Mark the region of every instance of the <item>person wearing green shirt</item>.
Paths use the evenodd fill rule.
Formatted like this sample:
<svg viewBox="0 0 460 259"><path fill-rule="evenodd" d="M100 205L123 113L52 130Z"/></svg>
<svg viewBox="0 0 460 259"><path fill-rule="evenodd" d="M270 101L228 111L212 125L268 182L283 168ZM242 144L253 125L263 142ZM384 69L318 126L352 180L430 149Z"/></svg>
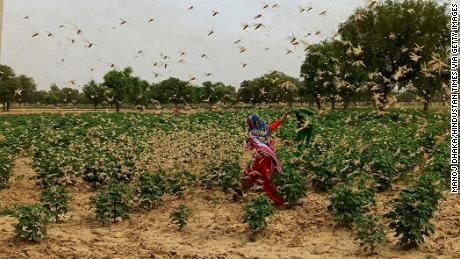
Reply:
<svg viewBox="0 0 460 259"><path fill-rule="evenodd" d="M298 108L296 109L292 109L291 112L294 113L297 119L297 124L298 128L297 133L297 141L299 141L298 147L299 151L303 151L305 148L305 146L309 144L313 135L315 127L315 123L314 116L316 113L314 110L306 108Z"/></svg>

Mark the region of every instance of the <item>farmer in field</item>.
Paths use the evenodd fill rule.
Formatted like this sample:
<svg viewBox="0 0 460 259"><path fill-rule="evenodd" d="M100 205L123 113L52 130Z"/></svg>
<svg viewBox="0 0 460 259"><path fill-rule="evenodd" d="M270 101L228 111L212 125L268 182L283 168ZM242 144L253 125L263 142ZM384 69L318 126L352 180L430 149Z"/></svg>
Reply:
<svg viewBox="0 0 460 259"><path fill-rule="evenodd" d="M284 200L278 195L276 186L272 183L272 170L274 169L280 174L282 170L280 162L274 151L273 144L271 140L271 132L277 129L287 115L286 113L274 123L269 125L256 114L250 115L247 119L248 129L249 135L247 140L246 149L256 149L256 157L252 167L246 169L246 176L242 188L244 190L250 188L258 180L262 180L264 191L273 202L278 205L284 205Z"/></svg>
<svg viewBox="0 0 460 259"><path fill-rule="evenodd" d="M315 111L311 109L303 108L300 108L291 110L296 116L298 129L297 132L297 141L300 141L299 142L297 146L299 150L299 151L303 151L306 145L310 143L312 136L314 132L315 125L314 120Z"/></svg>

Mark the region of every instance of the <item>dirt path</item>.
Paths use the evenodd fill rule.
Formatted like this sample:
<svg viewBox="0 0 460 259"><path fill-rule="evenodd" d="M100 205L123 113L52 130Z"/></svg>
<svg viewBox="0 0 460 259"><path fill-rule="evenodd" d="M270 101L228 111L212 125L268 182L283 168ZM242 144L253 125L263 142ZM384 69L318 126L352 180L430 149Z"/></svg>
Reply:
<svg viewBox="0 0 460 259"><path fill-rule="evenodd" d="M128 220L105 227L100 225L95 219L94 212L89 205L89 198L93 193L84 186L71 188L73 199L71 205L73 211L58 224L53 223L49 225L48 239L38 244L33 244L14 240L14 219L6 217L0 218L0 257L29 258L195 258L364 258L353 241L354 236L352 232L344 229L336 228L333 218L326 210L329 198L324 194L309 192L302 205L291 210L281 209L268 221L268 227L258 238L256 242L248 242L246 226L242 221L243 214L242 203L234 203L221 192L196 190L186 193L185 199L179 201L174 197L165 197L164 203L158 208L149 212L139 211L132 213ZM388 243L375 258L423 258L430 255L434 258L460 258L460 222L458 196L447 195L447 200L441 202L439 214L433 219L438 229L419 250L405 251L398 250L391 232L387 234ZM34 175L30 158L19 158L16 162L11 189L0 191L0 208L16 203L30 203L38 200L40 190L29 178ZM180 202L192 208L190 220L185 230L181 232L177 231L169 223L169 214ZM379 210L383 210L382 203L395 193L387 193L378 196Z"/></svg>
<svg viewBox="0 0 460 259"><path fill-rule="evenodd" d="M28 157L21 157L15 160L15 164L13 170L13 174L10 180L10 188L4 190L0 190L0 208L2 208L18 203L18 204L27 203L31 204L36 202L39 198L41 192L38 186L35 186L35 182L32 178L37 175L32 167L33 160Z"/></svg>

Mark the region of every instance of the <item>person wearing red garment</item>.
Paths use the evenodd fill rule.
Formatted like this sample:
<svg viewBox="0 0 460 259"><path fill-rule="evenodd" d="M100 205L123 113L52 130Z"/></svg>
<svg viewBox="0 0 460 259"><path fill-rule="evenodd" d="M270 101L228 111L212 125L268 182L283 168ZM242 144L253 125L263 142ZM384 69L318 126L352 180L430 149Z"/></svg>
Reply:
<svg viewBox="0 0 460 259"><path fill-rule="evenodd" d="M271 133L277 129L283 121L287 114L286 112L283 116L274 123L269 125L256 114L250 115L247 119L248 129L249 135L247 140L246 149L256 149L256 158L252 166L246 169L246 176L242 185L243 190L247 189L254 185L258 180L262 182L264 191L273 202L278 205L283 205L285 202L278 194L276 186L273 184L272 180L273 168L278 173L282 173L282 168L279 160L274 151L274 147L271 138Z"/></svg>

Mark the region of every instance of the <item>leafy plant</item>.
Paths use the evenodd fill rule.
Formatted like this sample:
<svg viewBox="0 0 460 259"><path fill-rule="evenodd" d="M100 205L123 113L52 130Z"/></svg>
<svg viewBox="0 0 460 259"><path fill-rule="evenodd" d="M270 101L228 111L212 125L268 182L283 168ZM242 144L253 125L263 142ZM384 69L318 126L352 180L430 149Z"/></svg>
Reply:
<svg viewBox="0 0 460 259"><path fill-rule="evenodd" d="M376 254L376 248L378 244L383 244L385 240L384 224L379 223L380 219L376 216L372 215L366 215L360 219L357 223L357 228L355 240L359 241L360 247L366 252L370 254Z"/></svg>
<svg viewBox="0 0 460 259"><path fill-rule="evenodd" d="M245 205L244 209L245 211L245 215L244 222L248 223L250 231L257 232L265 228L267 224L266 222L266 218L274 214L274 208L271 200L264 194L262 194L254 200Z"/></svg>
<svg viewBox="0 0 460 259"><path fill-rule="evenodd" d="M278 188L278 191L282 197L288 204L292 206L298 204L302 198L306 197L307 189L307 183L306 178L301 175L292 165L286 164L282 174L275 174L273 177L273 181Z"/></svg>
<svg viewBox="0 0 460 259"><path fill-rule="evenodd" d="M47 188L51 186L58 185L65 186L74 183L76 177L76 173L79 169L78 161L75 155L62 147L62 142L70 142L70 136L64 138L64 137L53 139L52 143L44 144L35 152L33 165L38 175L38 180L43 188Z"/></svg>
<svg viewBox="0 0 460 259"><path fill-rule="evenodd" d="M162 174L158 173L159 174L146 174L141 176L137 188L137 196L140 202L139 207L146 209L150 209L156 207L161 201L162 196L166 193L166 183L163 178Z"/></svg>
<svg viewBox="0 0 460 259"><path fill-rule="evenodd" d="M394 167L394 160L389 152L386 152L383 147L374 149L370 149L371 170L371 174L375 181L375 185L374 186L379 192L384 191L389 189L393 180L397 175L397 171ZM371 152L376 150L378 152Z"/></svg>
<svg viewBox="0 0 460 259"><path fill-rule="evenodd" d="M173 211L170 215L171 223L177 226L179 230L182 230L187 225L188 219L190 212L190 208L182 204L180 204L175 211Z"/></svg>
<svg viewBox="0 0 460 259"><path fill-rule="evenodd" d="M187 187L193 185L196 181L196 176L194 175L188 171L179 170L175 170L169 174L165 174L163 171L161 174L165 184L165 193L167 193L171 195L174 195L180 199L183 198L183 194Z"/></svg>
<svg viewBox="0 0 460 259"><path fill-rule="evenodd" d="M241 169L239 163L239 157L233 157L231 158L224 159L219 163L211 162L207 167L206 172L200 176L200 184L204 187L209 189L216 186L220 186L225 193L228 193L230 189L237 193L241 193L241 189L240 185L242 181Z"/></svg>
<svg viewBox="0 0 460 259"><path fill-rule="evenodd" d="M112 154L107 153L103 153L100 151L98 152L94 152L87 160L82 173L84 180L92 187L96 189L108 184L116 177L113 176L120 174L122 166Z"/></svg>
<svg viewBox="0 0 460 259"><path fill-rule="evenodd" d="M394 229L396 233L395 236L400 238L399 244L405 248L412 248L424 242L424 236L428 236L434 233L434 225L428 221L433 217L439 201L442 197L442 193L439 191L440 187L438 176L432 173L427 172L418 179L416 186L402 190L399 197L391 201L392 209L393 210L384 215L390 220L389 226Z"/></svg>
<svg viewBox="0 0 460 259"><path fill-rule="evenodd" d="M49 221L51 217L51 213L44 206L40 204L34 205L24 205L15 207L13 210L9 211L10 215L16 217L19 221L15 228L15 231L18 238L25 240L39 242L46 238L47 234L47 228Z"/></svg>
<svg viewBox="0 0 460 259"><path fill-rule="evenodd" d="M123 183L118 184L113 183L97 191L97 195L90 198L92 205L96 210L96 217L101 223L106 224L121 220L129 216L129 214L133 200L133 192L129 186Z"/></svg>
<svg viewBox="0 0 460 259"><path fill-rule="evenodd" d="M10 154L7 153L7 150L4 150L0 149L0 189L3 189L8 187L9 186L9 182L11 175L12 168L14 163L14 156Z"/></svg>
<svg viewBox="0 0 460 259"><path fill-rule="evenodd" d="M439 176L443 181L445 187L450 187L450 166L448 162L449 157L450 153L450 143L447 138L443 142L438 144L434 146L431 157L427 162L425 168L425 172L432 172L439 175Z"/></svg>
<svg viewBox="0 0 460 259"><path fill-rule="evenodd" d="M240 187L242 180L241 169L239 163L239 158L237 157L232 158L234 159L226 159L222 161L220 165L221 175L220 180L222 188L222 190L227 194L229 190L240 191Z"/></svg>
<svg viewBox="0 0 460 259"><path fill-rule="evenodd" d="M321 170L319 171L315 171L312 178L312 184L316 189L324 192L329 190L332 189L335 183L334 179L334 175L332 172L325 170Z"/></svg>
<svg viewBox="0 0 460 259"><path fill-rule="evenodd" d="M58 222L60 215L64 214L70 211L69 202L70 198L70 194L64 187L60 186L52 186L43 190L40 201L41 201L44 207L50 211L52 216L55 217L56 222Z"/></svg>
<svg viewBox="0 0 460 259"><path fill-rule="evenodd" d="M219 185L219 167L217 163L213 161L208 164L204 172L200 175L199 180L201 187L202 187L206 189L210 189L214 187Z"/></svg>
<svg viewBox="0 0 460 259"><path fill-rule="evenodd" d="M182 198L185 190L185 186L183 181L184 180L176 177L167 177L166 180L167 186L166 190L168 194L175 195L179 198Z"/></svg>
<svg viewBox="0 0 460 259"><path fill-rule="evenodd" d="M345 226L351 229L352 223L362 218L364 213L369 205L375 205L375 193L372 189L365 187L363 183L360 183L359 186L354 186L350 183L347 183L341 186L337 186L332 189L330 195L330 204L328 208L329 211L335 214L335 218L339 225Z"/></svg>

